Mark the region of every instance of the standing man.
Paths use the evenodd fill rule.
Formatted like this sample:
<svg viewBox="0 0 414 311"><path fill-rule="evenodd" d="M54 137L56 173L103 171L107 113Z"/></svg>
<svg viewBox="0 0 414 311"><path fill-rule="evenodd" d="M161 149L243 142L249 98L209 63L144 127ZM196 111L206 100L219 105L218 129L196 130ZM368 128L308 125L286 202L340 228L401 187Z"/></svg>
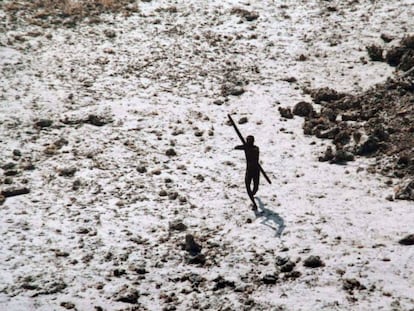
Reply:
<svg viewBox="0 0 414 311"><path fill-rule="evenodd" d="M254 143L254 137L250 135L246 137L246 143L243 145L236 146L235 149L240 150L244 150L246 158L246 162L247 166L246 168L245 183L247 192L253 204L253 210L257 210L257 205L254 199L254 195L257 193L259 186L260 173L259 156L259 149ZM253 189L251 189L251 184L253 180Z"/></svg>

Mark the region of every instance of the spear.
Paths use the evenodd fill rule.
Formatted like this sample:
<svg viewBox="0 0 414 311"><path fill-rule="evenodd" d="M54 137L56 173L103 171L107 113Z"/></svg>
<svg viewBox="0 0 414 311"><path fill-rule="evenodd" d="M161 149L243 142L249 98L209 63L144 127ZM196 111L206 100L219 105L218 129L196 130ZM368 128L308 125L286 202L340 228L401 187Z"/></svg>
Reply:
<svg viewBox="0 0 414 311"><path fill-rule="evenodd" d="M244 145L246 144L246 142L244 138L237 127L235 123L230 114L228 114L228 117L236 132L238 136ZM260 171L268 182L270 185L271 183L271 182L269 178L259 163L259 167Z"/></svg>

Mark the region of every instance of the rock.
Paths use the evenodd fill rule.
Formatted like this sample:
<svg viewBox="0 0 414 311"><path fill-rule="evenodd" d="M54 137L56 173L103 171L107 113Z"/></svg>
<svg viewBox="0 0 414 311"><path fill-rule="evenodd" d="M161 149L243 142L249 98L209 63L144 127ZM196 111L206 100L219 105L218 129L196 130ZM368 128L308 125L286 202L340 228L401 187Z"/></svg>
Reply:
<svg viewBox="0 0 414 311"><path fill-rule="evenodd" d="M0 205L1 205L5 202L6 198L4 195L0 194Z"/></svg>
<svg viewBox="0 0 414 311"><path fill-rule="evenodd" d="M406 48L414 50L414 35L406 35L406 37L405 35L401 41L401 45Z"/></svg>
<svg viewBox="0 0 414 311"><path fill-rule="evenodd" d="M91 231L87 228L85 227L79 227L76 231L76 233L81 234L87 234Z"/></svg>
<svg viewBox="0 0 414 311"><path fill-rule="evenodd" d="M253 21L259 18L259 14L257 12L253 12L237 7L235 7L231 9L230 13L239 16L247 21Z"/></svg>
<svg viewBox="0 0 414 311"><path fill-rule="evenodd" d="M181 232L187 230L187 226L180 220L175 220L169 224L169 231L179 231Z"/></svg>
<svg viewBox="0 0 414 311"><path fill-rule="evenodd" d="M60 176L69 177L73 177L77 171L77 168L73 167L69 167L67 168L63 168L58 170L59 177Z"/></svg>
<svg viewBox="0 0 414 311"><path fill-rule="evenodd" d="M403 238L404 239L399 240L399 244L408 246L409 245L414 245L414 234L410 234Z"/></svg>
<svg viewBox="0 0 414 311"><path fill-rule="evenodd" d="M413 68L414 68L414 50L410 50L405 53L404 54L401 58L400 62L397 67L398 70L404 71L408 71Z"/></svg>
<svg viewBox="0 0 414 311"><path fill-rule="evenodd" d="M383 53L383 48L379 46L375 45L371 45L366 47L367 51L369 56L372 61L382 61L384 60Z"/></svg>
<svg viewBox="0 0 414 311"><path fill-rule="evenodd" d="M64 146L69 144L69 141L64 138L61 138L59 139L52 144L55 146L56 146L56 148L60 149Z"/></svg>
<svg viewBox="0 0 414 311"><path fill-rule="evenodd" d="M392 41L393 39L394 41L394 36L388 34L384 34L384 33L380 35L380 38L386 43L388 43Z"/></svg>
<svg viewBox="0 0 414 311"><path fill-rule="evenodd" d="M395 198L395 199L404 200L414 200L414 179L410 179L406 181L403 184L396 189Z"/></svg>
<svg viewBox="0 0 414 311"><path fill-rule="evenodd" d="M280 271L284 273L291 272L292 272L296 265L295 263L289 260L288 262L281 266Z"/></svg>
<svg viewBox="0 0 414 311"><path fill-rule="evenodd" d="M212 290L215 291L222 289L226 287L235 288L235 284L233 281L229 281L225 279L221 276L218 276L217 278L212 281L216 283L215 284Z"/></svg>
<svg viewBox="0 0 414 311"><path fill-rule="evenodd" d="M285 108L281 107L279 107L278 110L280 114L283 118L290 119L292 119L294 116L293 115L290 107Z"/></svg>
<svg viewBox="0 0 414 311"><path fill-rule="evenodd" d="M346 94L337 92L337 91L327 87L325 88L321 88L310 91L310 94L316 104L321 104L324 102L330 102L335 101L344 97L345 97Z"/></svg>
<svg viewBox="0 0 414 311"><path fill-rule="evenodd" d="M319 256L312 256L314 255L310 256L306 259L304 261L304 266L310 268L314 268L323 267L324 265L324 264L320 258Z"/></svg>
<svg viewBox="0 0 414 311"><path fill-rule="evenodd" d="M390 66L394 66L395 67L399 65L401 61L402 58L406 52L406 48L404 47L394 47L386 52L385 60Z"/></svg>
<svg viewBox="0 0 414 311"><path fill-rule="evenodd" d="M61 302L60 305L61 306L66 309L71 310L69 309L73 309L75 308L75 304L74 304L70 302Z"/></svg>
<svg viewBox="0 0 414 311"><path fill-rule="evenodd" d="M5 171L14 169L16 167L16 163L12 162L9 162L5 164L0 167L4 170L5 170Z"/></svg>
<svg viewBox="0 0 414 311"><path fill-rule="evenodd" d="M335 122L337 118L337 113L333 109L325 107L324 106L321 110L320 114L321 116L326 118L331 122Z"/></svg>
<svg viewBox="0 0 414 311"><path fill-rule="evenodd" d="M111 122L111 121L101 116L93 115L95 114L90 114L86 120L84 122L92 125L100 127L105 125Z"/></svg>
<svg viewBox="0 0 414 311"><path fill-rule="evenodd" d="M313 108L312 104L307 102L301 101L294 106L292 113L295 115L303 117L310 117L315 115L315 112Z"/></svg>
<svg viewBox="0 0 414 311"><path fill-rule="evenodd" d="M164 197L168 195L167 191L165 190L160 190L159 195L160 197Z"/></svg>
<svg viewBox="0 0 414 311"><path fill-rule="evenodd" d="M235 96L239 96L243 94L245 91L243 87L234 87L229 90L229 95Z"/></svg>
<svg viewBox="0 0 414 311"><path fill-rule="evenodd" d="M116 36L116 32L114 30L110 29L105 29L104 31L104 35L108 38L115 38Z"/></svg>
<svg viewBox="0 0 414 311"><path fill-rule="evenodd" d="M284 78L281 80L289 83L295 83L297 82L297 78L293 77L285 77L287 78Z"/></svg>
<svg viewBox="0 0 414 311"><path fill-rule="evenodd" d="M221 86L221 95L224 97L226 97L230 95L234 96L238 96L242 95L245 91L243 87L241 86L235 85L231 83L227 83Z"/></svg>
<svg viewBox="0 0 414 311"><path fill-rule="evenodd" d="M9 187L11 188L7 188L2 191L1 190L1 195L2 195L7 198L7 197L11 197L15 196L22 195L30 193L30 189L29 189L25 187Z"/></svg>
<svg viewBox="0 0 414 311"><path fill-rule="evenodd" d="M369 155L377 151L379 147L379 139L372 135L368 137L368 138L365 142L360 145L357 151L357 154L360 155Z"/></svg>
<svg viewBox="0 0 414 311"><path fill-rule="evenodd" d="M273 274L269 274L265 275L262 279L262 282L267 285L272 285L276 284L278 279L277 275Z"/></svg>
<svg viewBox="0 0 414 311"><path fill-rule="evenodd" d="M19 173L19 171L17 170L8 170L4 172L4 176L17 176Z"/></svg>
<svg viewBox="0 0 414 311"><path fill-rule="evenodd" d="M171 148L166 151L166 155L170 157L175 156L177 155L176 151L172 148Z"/></svg>
<svg viewBox="0 0 414 311"><path fill-rule="evenodd" d="M21 157L22 155L21 151L17 149L14 149L13 152L13 156L17 157Z"/></svg>
<svg viewBox="0 0 414 311"><path fill-rule="evenodd" d="M275 264L278 266L282 266L289 262L289 258L288 257L284 257L278 256L275 258Z"/></svg>
<svg viewBox="0 0 414 311"><path fill-rule="evenodd" d="M177 192L172 192L168 194L168 198L171 200L175 200L179 197L179 193Z"/></svg>
<svg viewBox="0 0 414 311"><path fill-rule="evenodd" d="M286 280L290 280L288 279L294 280L300 277L303 274L299 271L293 271L285 273L283 277Z"/></svg>
<svg viewBox="0 0 414 311"><path fill-rule="evenodd" d="M193 235L189 234L187 234L185 238L185 250L191 254L193 256L194 256L200 253L202 248L202 246L195 242L194 237Z"/></svg>
<svg viewBox="0 0 414 311"><path fill-rule="evenodd" d="M344 279L343 282L343 289L350 292L356 289L357 290L361 290L366 289L366 287L360 283L357 279Z"/></svg>
<svg viewBox="0 0 414 311"><path fill-rule="evenodd" d="M48 119L41 119L35 122L35 127L41 128L45 128L50 127L53 123L53 121Z"/></svg>
<svg viewBox="0 0 414 311"><path fill-rule="evenodd" d="M115 297L115 301L133 304L137 304L140 295L138 291L135 289L130 288L127 286L122 287L118 293L117 293Z"/></svg>
<svg viewBox="0 0 414 311"><path fill-rule="evenodd" d="M115 277L119 277L126 274L126 273L125 269L117 269L119 268L115 269L113 272L113 274Z"/></svg>
<svg viewBox="0 0 414 311"><path fill-rule="evenodd" d="M193 288L198 288L199 286L200 285L206 281L207 280L198 274L194 273L192 273L191 272L180 278L181 282L189 281L191 284Z"/></svg>
<svg viewBox="0 0 414 311"><path fill-rule="evenodd" d="M248 118L247 117L243 117L239 119L238 124L244 124L248 122Z"/></svg>
<svg viewBox="0 0 414 311"><path fill-rule="evenodd" d="M335 136L333 140L333 142L336 146L338 144L343 146L349 143L351 139L351 136L348 130L340 130Z"/></svg>
<svg viewBox="0 0 414 311"><path fill-rule="evenodd" d="M340 164L345 163L349 161L354 161L355 159L354 155L350 152L346 151L342 149L340 149L336 151L334 156L332 160L329 162L336 164Z"/></svg>

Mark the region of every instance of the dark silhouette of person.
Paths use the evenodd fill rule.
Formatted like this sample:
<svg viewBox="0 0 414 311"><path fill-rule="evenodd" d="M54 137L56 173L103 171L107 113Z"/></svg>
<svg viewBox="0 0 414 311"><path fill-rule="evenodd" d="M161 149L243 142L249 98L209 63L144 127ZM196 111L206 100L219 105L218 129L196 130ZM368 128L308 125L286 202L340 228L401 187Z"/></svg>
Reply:
<svg viewBox="0 0 414 311"><path fill-rule="evenodd" d="M246 137L246 143L243 145L236 146L235 149L240 150L244 150L246 158L246 164L247 164L246 168L245 183L247 192L253 204L253 210L257 210L257 204L255 203L254 196L257 192L259 188L260 171L259 160L259 149L254 143L254 137L250 135ZM253 189L251 189L251 184L253 181Z"/></svg>

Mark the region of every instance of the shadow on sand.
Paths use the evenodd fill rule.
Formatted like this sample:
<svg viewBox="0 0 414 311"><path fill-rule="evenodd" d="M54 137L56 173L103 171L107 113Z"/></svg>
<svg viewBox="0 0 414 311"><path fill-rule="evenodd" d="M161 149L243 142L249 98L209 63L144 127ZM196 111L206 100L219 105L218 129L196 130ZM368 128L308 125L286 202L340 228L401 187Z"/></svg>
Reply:
<svg viewBox="0 0 414 311"><path fill-rule="evenodd" d="M262 218L261 223L275 230L275 236L280 238L285 228L285 226L283 218L279 216L280 215L266 208L264 204L260 198L256 197L257 203L258 201L258 206L259 210L255 211L255 214L257 218Z"/></svg>

